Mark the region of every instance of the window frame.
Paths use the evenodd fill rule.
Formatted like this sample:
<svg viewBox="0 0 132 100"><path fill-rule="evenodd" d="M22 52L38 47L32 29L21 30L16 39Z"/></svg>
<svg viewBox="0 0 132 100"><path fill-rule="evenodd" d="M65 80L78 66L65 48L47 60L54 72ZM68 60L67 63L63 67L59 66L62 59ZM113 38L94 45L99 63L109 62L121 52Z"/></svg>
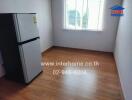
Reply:
<svg viewBox="0 0 132 100"><path fill-rule="evenodd" d="M77 29L67 28L66 25L66 0L63 0L63 23L62 27L63 25L63 30L66 31L91 31L100 32L104 31L104 12L106 11L104 11L105 7L105 1L107 0L104 0L103 9L104 7L103 11L103 15L101 16L103 16L102 21L102 28L100 29L87 29L89 28L85 29Z"/></svg>

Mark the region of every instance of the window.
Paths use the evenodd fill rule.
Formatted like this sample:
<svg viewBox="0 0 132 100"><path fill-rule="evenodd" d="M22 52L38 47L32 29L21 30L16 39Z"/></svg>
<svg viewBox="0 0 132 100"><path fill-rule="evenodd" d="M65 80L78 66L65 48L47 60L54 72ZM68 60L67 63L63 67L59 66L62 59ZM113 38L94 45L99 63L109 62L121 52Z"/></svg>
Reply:
<svg viewBox="0 0 132 100"><path fill-rule="evenodd" d="M65 29L82 30L92 30L99 31L103 30L103 16L104 4L104 0L64 0L64 27Z"/></svg>

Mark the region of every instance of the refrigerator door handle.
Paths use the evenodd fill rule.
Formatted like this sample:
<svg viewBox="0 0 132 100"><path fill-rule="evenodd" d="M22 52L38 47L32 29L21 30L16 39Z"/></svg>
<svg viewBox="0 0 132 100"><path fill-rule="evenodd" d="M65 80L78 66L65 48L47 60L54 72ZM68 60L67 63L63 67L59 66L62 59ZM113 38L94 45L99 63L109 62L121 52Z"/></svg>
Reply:
<svg viewBox="0 0 132 100"><path fill-rule="evenodd" d="M34 41L40 38L41 37L35 37L35 38L21 42L18 42L17 44L18 46L21 45Z"/></svg>

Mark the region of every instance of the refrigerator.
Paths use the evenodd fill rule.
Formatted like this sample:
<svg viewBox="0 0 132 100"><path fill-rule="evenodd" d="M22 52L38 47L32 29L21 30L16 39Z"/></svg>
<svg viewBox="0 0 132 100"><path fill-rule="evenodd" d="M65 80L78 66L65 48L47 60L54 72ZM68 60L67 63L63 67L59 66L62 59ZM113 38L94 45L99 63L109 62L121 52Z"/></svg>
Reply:
<svg viewBox="0 0 132 100"><path fill-rule="evenodd" d="M3 61L3 65L5 69L6 74L5 76L7 79L16 81L24 83L29 83L39 75L42 71L41 60L40 41L39 33L37 27L36 13L7 13L5 14L0 14L0 50L2 54Z"/></svg>

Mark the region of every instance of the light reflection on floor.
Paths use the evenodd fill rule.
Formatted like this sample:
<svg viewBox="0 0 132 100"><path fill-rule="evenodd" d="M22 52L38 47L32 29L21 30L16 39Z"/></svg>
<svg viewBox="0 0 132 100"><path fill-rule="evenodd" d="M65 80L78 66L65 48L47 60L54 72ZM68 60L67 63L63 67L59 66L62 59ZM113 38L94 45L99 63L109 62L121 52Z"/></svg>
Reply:
<svg viewBox="0 0 132 100"><path fill-rule="evenodd" d="M85 73L80 74L82 73L78 74L64 74L63 76L64 86L63 86L66 90L67 91L71 91L70 93L74 94L73 95L77 94L75 95L79 95L80 93L84 95L85 96L92 95L96 92L97 78L96 72L91 70L87 70L87 73L83 74ZM83 70L83 68L73 67L65 67L65 70Z"/></svg>

